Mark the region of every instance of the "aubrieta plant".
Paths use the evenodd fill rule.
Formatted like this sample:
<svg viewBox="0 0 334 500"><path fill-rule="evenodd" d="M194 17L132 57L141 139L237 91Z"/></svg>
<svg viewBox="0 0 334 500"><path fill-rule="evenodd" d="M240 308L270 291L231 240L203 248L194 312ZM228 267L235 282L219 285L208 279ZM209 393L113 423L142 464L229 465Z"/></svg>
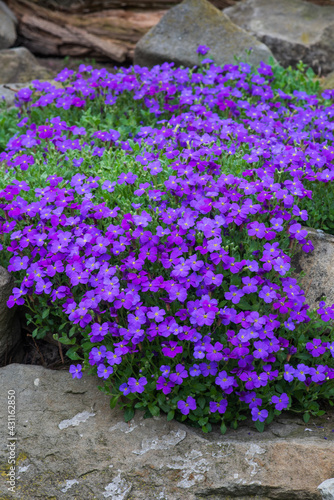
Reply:
<svg viewBox="0 0 334 500"><path fill-rule="evenodd" d="M167 63L149 70L138 66L120 69L112 73L82 65L77 73L65 69L55 78L62 86L37 81L17 93L18 130L1 153L2 262L18 279L7 306L26 305L28 323L34 326L33 335L39 339L50 332L68 348L67 356L77 363L70 366L71 376L80 378L84 370L100 377L102 390L111 396L111 408L120 402L127 422L137 407L145 411L145 418L165 412L168 420L175 418L210 431L213 424L219 424L223 433L250 415L259 431L284 409L302 413L306 422L311 414L322 415L334 399L334 341L332 325L334 307L321 302L318 309L311 312L296 278L292 277L291 256L297 247L308 253L314 248L307 236L308 213L313 210L312 187L326 193L334 178L333 115L333 91L325 91L321 97L307 92L318 87L306 77L304 88L292 89L286 71L263 63L256 69L244 62L220 67L207 58L208 48L201 45L198 50L201 61L197 68L177 68ZM278 86L287 79L286 89Z"/></svg>

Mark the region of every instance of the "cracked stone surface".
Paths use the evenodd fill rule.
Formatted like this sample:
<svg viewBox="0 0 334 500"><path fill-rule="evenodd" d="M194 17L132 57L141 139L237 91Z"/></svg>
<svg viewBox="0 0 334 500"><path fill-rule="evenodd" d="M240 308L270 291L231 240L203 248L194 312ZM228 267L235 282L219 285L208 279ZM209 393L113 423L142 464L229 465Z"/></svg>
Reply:
<svg viewBox="0 0 334 500"><path fill-rule="evenodd" d="M304 276L299 281L305 292L306 299L311 308L319 308L319 302L326 297L325 301L327 306L334 304L334 236L327 234L320 230L311 229L305 227L308 231L307 239L312 241L314 248L314 252L306 253L301 250L296 253L292 260L292 265L295 269L295 273L300 274L303 270Z"/></svg>
<svg viewBox="0 0 334 500"><path fill-rule="evenodd" d="M122 411L116 408L111 411L108 397L97 390L98 379L84 375L81 380L73 380L66 371L52 371L39 366L12 364L1 369L0 425L0 496L1 500L19 499L88 500L184 500L217 499L260 500L321 500L323 491L317 487L334 476L334 415L328 415L320 420L309 421L307 427L300 419L282 416L261 435L248 423L236 431L230 430L223 436L215 431L207 435L198 430L174 421L167 422L166 417L146 419L138 411L131 422L124 423ZM16 391L16 421L17 437L16 460L17 487L15 495L8 491L7 432L5 423L7 419L6 407L7 393L11 388Z"/></svg>
<svg viewBox="0 0 334 500"><path fill-rule="evenodd" d="M295 65L301 60L306 64L314 69L316 73L326 74L334 70L334 5L321 6L301 0L246 0L224 9L224 13L236 24L253 35L261 42L268 46L278 61L284 66Z"/></svg>

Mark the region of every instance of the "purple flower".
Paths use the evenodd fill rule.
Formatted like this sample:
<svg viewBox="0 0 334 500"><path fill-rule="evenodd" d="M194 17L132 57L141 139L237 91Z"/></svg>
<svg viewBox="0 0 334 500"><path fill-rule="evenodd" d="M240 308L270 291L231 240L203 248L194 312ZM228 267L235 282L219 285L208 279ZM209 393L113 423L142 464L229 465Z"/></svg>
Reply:
<svg viewBox="0 0 334 500"><path fill-rule="evenodd" d="M175 368L175 373L171 373L169 377L171 382L175 383L176 384L182 384L183 380L183 379L188 377L188 373L184 366L180 364L177 364Z"/></svg>
<svg viewBox="0 0 334 500"><path fill-rule="evenodd" d="M202 373L200 368L199 365L195 364L193 366L189 368L189 372L190 376L194 377L197 376L201 375L201 373Z"/></svg>
<svg viewBox="0 0 334 500"><path fill-rule="evenodd" d="M310 370L311 380L316 383L325 381L326 375L326 367L322 365L318 365L316 368L311 367Z"/></svg>
<svg viewBox="0 0 334 500"><path fill-rule="evenodd" d="M97 371L97 375L105 380L113 373L113 368L110 366L107 367L102 363L98 365Z"/></svg>
<svg viewBox="0 0 334 500"><path fill-rule="evenodd" d="M295 369L291 366L289 364L285 364L284 367L284 379L289 382L290 382L294 379L295 373Z"/></svg>
<svg viewBox="0 0 334 500"><path fill-rule="evenodd" d="M211 413L215 413L217 410L220 414L224 414L226 410L228 404L227 400L223 399L219 402L210 402L209 405L210 411Z"/></svg>
<svg viewBox="0 0 334 500"><path fill-rule="evenodd" d="M106 190L111 193L113 192L116 185L116 182L112 182L108 180L107 180L103 183L102 188L102 190Z"/></svg>
<svg viewBox="0 0 334 500"><path fill-rule="evenodd" d="M230 291L225 293L224 295L227 300L231 300L233 304L237 304L239 303L241 298L244 296L244 292L236 286L235 285L231 285L229 288Z"/></svg>
<svg viewBox="0 0 334 500"><path fill-rule="evenodd" d="M221 371L223 372L219 372L218 375L215 380L215 383L221 387L224 390L228 389L234 385L234 377L232 376L228 376L226 371Z"/></svg>
<svg viewBox="0 0 334 500"><path fill-rule="evenodd" d="M264 238L266 229L265 226L265 224L257 222L254 222L248 225L248 232L249 236L255 236L259 238Z"/></svg>
<svg viewBox="0 0 334 500"><path fill-rule="evenodd" d="M162 391L165 395L169 394L174 386L174 384L170 381L167 380L164 376L160 376L157 380L156 385L156 389L158 390L162 390Z"/></svg>
<svg viewBox="0 0 334 500"><path fill-rule="evenodd" d="M307 342L305 348L311 353L313 357L318 357L322 355L326 350L326 346L321 343L323 342L319 339L313 339L313 341L311 342Z"/></svg>
<svg viewBox="0 0 334 500"><path fill-rule="evenodd" d="M287 407L289 403L289 398L287 394L285 393L283 393L279 396L275 396L277 395L272 396L271 400L274 405L275 403L275 409L281 411Z"/></svg>
<svg viewBox="0 0 334 500"><path fill-rule="evenodd" d="M69 371L72 375L73 378L82 378L82 365L80 364L76 365L70 365Z"/></svg>
<svg viewBox="0 0 334 500"><path fill-rule="evenodd" d="M210 51L210 48L204 45L199 45L196 51L199 54L204 56L205 55Z"/></svg>
<svg viewBox="0 0 334 500"><path fill-rule="evenodd" d="M254 407L251 409L252 419L254 421L260 420L258 421L263 422L264 422L268 416L268 411L264 409L262 410L261 411L258 407Z"/></svg>
<svg viewBox="0 0 334 500"><path fill-rule="evenodd" d="M210 345L212 344L206 345L206 358L210 361L216 361L218 362L223 359L223 355L220 351L224 348L223 344L216 342L214 346Z"/></svg>
<svg viewBox="0 0 334 500"><path fill-rule="evenodd" d="M147 313L147 317L159 323L160 321L161 323L164 319L164 315L166 314L165 310L161 309L158 308L160 307L153 307L149 308L152 309Z"/></svg>
<svg viewBox="0 0 334 500"><path fill-rule="evenodd" d="M128 173L123 173L119 176L118 180L118 184L124 184L122 183L130 184L134 184L137 178L137 175L136 175L131 172L126 172Z"/></svg>
<svg viewBox="0 0 334 500"><path fill-rule="evenodd" d="M178 410L179 409L183 415L188 415L190 410L195 410L197 407L195 399L193 397L189 396L186 401L187 402L180 400L177 403Z"/></svg>
<svg viewBox="0 0 334 500"><path fill-rule="evenodd" d="M142 377L138 380L137 381L134 377L130 377L127 383L131 393L140 393L144 392L145 386L147 384L147 380L146 377Z"/></svg>
<svg viewBox="0 0 334 500"><path fill-rule="evenodd" d="M174 341L170 341L168 346L166 346L162 348L162 352L164 355L165 356L172 358L173 358L178 354L182 353L183 351L183 347L176 344L178 343Z"/></svg>

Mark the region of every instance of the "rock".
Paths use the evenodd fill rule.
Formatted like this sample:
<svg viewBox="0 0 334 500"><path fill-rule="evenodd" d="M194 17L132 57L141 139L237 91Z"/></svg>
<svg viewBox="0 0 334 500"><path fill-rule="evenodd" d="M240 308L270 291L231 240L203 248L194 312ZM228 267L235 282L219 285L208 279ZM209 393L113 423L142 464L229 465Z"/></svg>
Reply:
<svg viewBox="0 0 334 500"><path fill-rule="evenodd" d="M308 230L308 238L312 241L314 248L314 252L306 253L300 249L295 255L292 260L292 267L294 267L296 275L304 271L305 275L298 280L304 290L307 301L311 308L319 308L319 303L325 296L327 306L334 304L334 236L327 234L320 230L316 230L304 227Z"/></svg>
<svg viewBox="0 0 334 500"><path fill-rule="evenodd" d="M16 30L17 19L10 9L0 0L0 50L9 48L9 47L13 46L17 37Z"/></svg>
<svg viewBox="0 0 334 500"><path fill-rule="evenodd" d="M18 91L23 88L27 88L31 86L33 90L34 86L31 81L24 83L18 83L4 84L0 84L0 102L5 101L7 108L15 106L15 96ZM63 86L61 82L53 80L45 80L48 81L57 88L62 88Z"/></svg>
<svg viewBox="0 0 334 500"><path fill-rule="evenodd" d="M255 36L269 47L280 64L284 66L295 65L301 60L307 65L312 67L316 73L320 72L324 74L334 70L334 5L322 6L300 0L258 0L246 0L224 10L225 14L235 23Z"/></svg>
<svg viewBox="0 0 334 500"><path fill-rule="evenodd" d="M15 106L14 105L16 92L22 88L28 87L30 83L25 84L23 83L19 84L15 83L13 83L9 85L7 84L0 84L0 102L5 101L7 107Z"/></svg>
<svg viewBox="0 0 334 500"><path fill-rule="evenodd" d="M14 282L12 277L7 270L0 266L0 366L6 362L13 361L14 360L18 362L22 360L23 356L23 350L20 344L21 338L21 331L20 322L15 308L9 309L7 306L7 301L12 292Z"/></svg>
<svg viewBox="0 0 334 500"><path fill-rule="evenodd" d="M14 48L0 51L0 84L13 83L23 83L35 79L48 79L52 78L48 70L42 66L38 64L34 56L24 47Z"/></svg>
<svg viewBox="0 0 334 500"><path fill-rule="evenodd" d="M216 8L206 0L186 0L169 10L156 26L151 29L138 43L135 50L134 63L143 66L151 67L164 62L173 62L178 66L191 66L198 65L199 60L196 51L199 45L206 45L211 49L207 56L214 60L219 65L231 64L235 63L234 56L240 57L243 61L247 60L252 64L258 65L261 61L267 62L272 54L268 48L230 21L227 16ZM253 49L249 57L245 53L251 48Z"/></svg>
<svg viewBox="0 0 334 500"><path fill-rule="evenodd" d="M247 500L254 498L261 500L278 499L321 500L321 493L316 487L333 474L334 452L334 415L318 420L310 420L306 426L300 418L280 416L263 434L257 432L251 422L236 431L230 430L223 436L215 431L208 434L174 421L167 421L166 416L145 420L139 411L129 423L124 422L122 411L117 408L110 410L109 398L97 390L98 380L85 374L81 380L72 380L68 372L48 370L39 366L12 364L0 369L2 388L0 392L0 422L7 421L7 390L16 390L17 409L16 416L17 441L16 446L16 462L17 486L15 495L8 491L8 431L6 425L0 425L0 498L23 500L37 498L101 500L108 498L115 500L192 500L203 498L226 500L232 498Z"/></svg>
<svg viewBox="0 0 334 500"><path fill-rule="evenodd" d="M318 488L320 491L322 495L322 500L334 500L334 477L330 479L326 480L319 485Z"/></svg>
<svg viewBox="0 0 334 500"><path fill-rule="evenodd" d="M321 83L321 88L324 89L334 89L334 71L332 72L326 76Z"/></svg>

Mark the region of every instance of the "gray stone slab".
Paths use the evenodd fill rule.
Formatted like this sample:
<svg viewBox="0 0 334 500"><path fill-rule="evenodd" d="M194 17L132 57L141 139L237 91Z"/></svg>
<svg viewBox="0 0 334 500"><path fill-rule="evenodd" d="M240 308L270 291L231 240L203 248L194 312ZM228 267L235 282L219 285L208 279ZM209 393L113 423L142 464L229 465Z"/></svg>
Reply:
<svg viewBox="0 0 334 500"><path fill-rule="evenodd" d="M177 65L190 66L198 65L199 61L196 51L199 45L206 45L211 49L207 56L214 60L218 65L235 64L235 55L243 61L247 60L252 64L258 65L261 61L267 62L272 55L269 49L255 38L230 21L228 17L206 0L184 0L182 3L170 9L155 27L151 29L137 44L134 56L134 63L143 66L151 67L164 62L173 62ZM252 48L251 54L248 56L245 52Z"/></svg>
<svg viewBox="0 0 334 500"><path fill-rule="evenodd" d="M167 421L166 417L143 419L143 414L138 411L131 422L125 424L122 411L117 408L110 410L108 397L97 390L98 379L84 375L81 380L72 380L67 371L51 371L42 367L13 364L0 369L1 389L0 400L0 453L0 498L6 500L50 499L103 500L107 498L114 500L197 500L201 499L224 500L235 498L239 500L321 500L321 492L316 487L332 476L334 459L334 435L331 431L334 423L334 416L306 424L299 418L281 417L262 434L258 433L250 423L235 431L230 430L223 436L216 431L208 434L174 421ZM14 495L8 490L8 469L7 394L8 390L16 390L16 460L17 488Z"/></svg>
<svg viewBox="0 0 334 500"><path fill-rule="evenodd" d="M322 6L301 0L248 0L241 2L237 2L234 6L224 9L224 13L236 24L246 30L269 47L278 61L284 66L295 65L301 60L316 71L325 74L334 70L334 4Z"/></svg>

